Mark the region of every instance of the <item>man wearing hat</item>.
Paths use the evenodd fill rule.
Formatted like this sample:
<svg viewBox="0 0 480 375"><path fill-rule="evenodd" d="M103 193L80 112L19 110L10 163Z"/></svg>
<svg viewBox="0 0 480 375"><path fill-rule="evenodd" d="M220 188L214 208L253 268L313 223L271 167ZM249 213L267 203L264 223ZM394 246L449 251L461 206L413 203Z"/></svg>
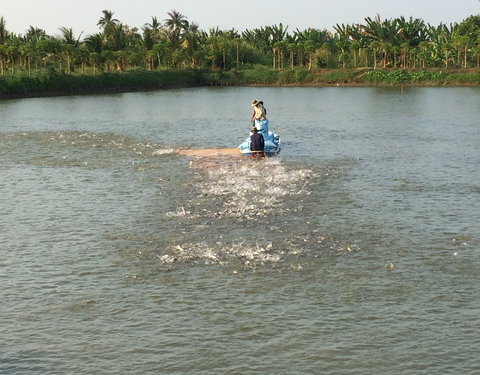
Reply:
<svg viewBox="0 0 480 375"><path fill-rule="evenodd" d="M265 157L264 150L264 139L262 134L258 133L258 129L254 126L251 130L252 134L250 138L250 149L252 153L252 157L255 158L261 158Z"/></svg>
<svg viewBox="0 0 480 375"><path fill-rule="evenodd" d="M262 121L266 120L266 111L263 105L263 101L257 101L256 99L252 101L251 105L254 107L254 111L251 118L251 122L255 122L253 120Z"/></svg>

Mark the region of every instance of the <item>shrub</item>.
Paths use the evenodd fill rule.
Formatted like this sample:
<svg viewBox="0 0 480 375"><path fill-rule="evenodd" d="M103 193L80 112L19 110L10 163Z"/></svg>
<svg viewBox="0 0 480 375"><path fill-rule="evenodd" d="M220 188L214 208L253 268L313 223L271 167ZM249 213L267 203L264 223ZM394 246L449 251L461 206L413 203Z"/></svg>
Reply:
<svg viewBox="0 0 480 375"><path fill-rule="evenodd" d="M335 83L345 83L353 80L354 79L354 75L352 72L339 70L337 71L330 71L322 75L318 75L316 78L316 82Z"/></svg>
<svg viewBox="0 0 480 375"><path fill-rule="evenodd" d="M295 81L299 83L313 82L313 76L309 70L305 68L297 68L299 69L295 69Z"/></svg>
<svg viewBox="0 0 480 375"><path fill-rule="evenodd" d="M409 73L408 73L403 70L396 70L389 72L387 75L387 80L392 83L399 83L408 82L410 81L410 77Z"/></svg>
<svg viewBox="0 0 480 375"><path fill-rule="evenodd" d="M278 75L278 83L283 84L295 83L296 82L296 78L295 71L291 69L287 69L289 70L284 70L279 72Z"/></svg>
<svg viewBox="0 0 480 375"><path fill-rule="evenodd" d="M259 83L264 84L272 84L278 82L278 72L274 70L262 66L258 66L252 69L243 70L241 74L242 80L243 82L251 84Z"/></svg>
<svg viewBox="0 0 480 375"><path fill-rule="evenodd" d="M372 70L363 75L363 80L370 82L382 82L386 80L386 76L387 76L386 72L382 71Z"/></svg>

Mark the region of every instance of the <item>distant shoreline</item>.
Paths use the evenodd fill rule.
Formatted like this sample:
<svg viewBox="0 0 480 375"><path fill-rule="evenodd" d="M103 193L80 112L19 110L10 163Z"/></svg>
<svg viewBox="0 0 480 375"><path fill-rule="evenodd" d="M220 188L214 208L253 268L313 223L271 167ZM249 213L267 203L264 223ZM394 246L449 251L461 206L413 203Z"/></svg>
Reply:
<svg viewBox="0 0 480 375"><path fill-rule="evenodd" d="M448 70L434 69L413 71L397 70L349 69L315 70L299 69L278 71L266 68L242 69L241 70L221 71L184 70L176 71L142 71L108 72L95 75L85 74L41 74L29 76L0 76L0 100L45 97L82 95L96 95L161 90L161 89L228 86L235 87L480 87L480 69L454 69Z"/></svg>

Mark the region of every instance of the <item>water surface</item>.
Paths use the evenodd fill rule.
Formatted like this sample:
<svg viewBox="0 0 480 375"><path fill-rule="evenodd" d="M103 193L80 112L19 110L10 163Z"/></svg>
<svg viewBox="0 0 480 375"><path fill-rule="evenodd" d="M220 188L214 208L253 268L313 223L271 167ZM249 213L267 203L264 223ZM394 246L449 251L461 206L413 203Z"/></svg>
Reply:
<svg viewBox="0 0 480 375"><path fill-rule="evenodd" d="M480 89L474 88L203 88L98 96L25 99L0 102L0 316L0 373L5 374L161 374L318 374L412 374L466 374L479 372L480 302L478 278L480 263L480 201L479 144ZM264 161L194 159L174 154L177 147L235 147L248 135L251 99L264 100L272 127L282 138L283 149L279 157Z"/></svg>

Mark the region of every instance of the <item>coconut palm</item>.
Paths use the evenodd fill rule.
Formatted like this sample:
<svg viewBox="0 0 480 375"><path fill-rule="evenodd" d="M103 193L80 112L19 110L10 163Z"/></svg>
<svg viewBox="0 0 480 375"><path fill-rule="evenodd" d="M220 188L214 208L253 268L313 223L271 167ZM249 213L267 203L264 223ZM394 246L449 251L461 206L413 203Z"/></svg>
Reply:
<svg viewBox="0 0 480 375"><path fill-rule="evenodd" d="M6 62L7 56L7 49L5 45L1 44L0 45L0 72L2 76L5 75Z"/></svg>
<svg viewBox="0 0 480 375"><path fill-rule="evenodd" d="M7 40L9 33L6 28L6 22L3 16L1 17L0 18L0 44L5 44L5 43Z"/></svg>
<svg viewBox="0 0 480 375"><path fill-rule="evenodd" d="M153 35L155 36L159 35L160 31L161 31L162 25L158 20L157 17L151 17L151 22L144 25L144 28L147 28L151 30Z"/></svg>
<svg viewBox="0 0 480 375"><path fill-rule="evenodd" d="M12 74L15 74L16 71L16 67L17 59L20 55L19 47L15 45L8 45L6 49L6 53L7 63L11 63Z"/></svg>
<svg viewBox="0 0 480 375"><path fill-rule="evenodd" d="M144 27L143 29L143 33L142 37L143 45L147 51L152 49L155 43L153 30L147 27Z"/></svg>
<svg viewBox="0 0 480 375"><path fill-rule="evenodd" d="M103 42L105 46L108 46L108 48L112 48L112 40L116 37L112 35L116 32L116 27L120 22L119 20L113 17L114 12L107 10L102 10L103 15L100 19L97 24L102 30Z"/></svg>
<svg viewBox="0 0 480 375"><path fill-rule="evenodd" d="M60 29L61 35L62 36L61 41L66 44L70 44L76 46L78 46L80 42L81 34L82 36L83 32L81 33L80 34L78 38L75 38L72 28L61 27Z"/></svg>
<svg viewBox="0 0 480 375"><path fill-rule="evenodd" d="M114 12L108 10L104 10L102 11L103 15L98 22L97 25L105 31L107 28L111 26L120 22L117 18L113 18Z"/></svg>
<svg viewBox="0 0 480 375"><path fill-rule="evenodd" d="M84 40L84 43L88 51L92 52L101 53L101 52L104 48L104 38L102 34L101 33L97 33L89 36Z"/></svg>
<svg viewBox="0 0 480 375"><path fill-rule="evenodd" d="M167 42L161 42L157 43L153 46L152 51L154 52L157 59L158 66L162 65L167 66L169 58L169 50L170 50L169 46Z"/></svg>
<svg viewBox="0 0 480 375"><path fill-rule="evenodd" d="M29 26L29 28L25 36L25 40L28 41L33 42L37 42L42 39L46 37L47 37L46 31L42 29L37 27Z"/></svg>
<svg viewBox="0 0 480 375"><path fill-rule="evenodd" d="M97 69L103 62L103 58L101 54L101 53L94 52L90 52L89 55L89 59L91 64L93 68L93 74L96 75Z"/></svg>
<svg viewBox="0 0 480 375"><path fill-rule="evenodd" d="M126 48L128 41L128 35L129 31L128 26L124 26L122 23L114 25L111 31L108 45L110 49L114 51L118 51Z"/></svg>
<svg viewBox="0 0 480 375"><path fill-rule="evenodd" d="M142 28L143 33L142 35L143 45L147 50L151 50L154 44L159 42L161 39L163 31L162 28L162 24L158 21L157 17L152 17L151 23L146 23Z"/></svg>
<svg viewBox="0 0 480 375"><path fill-rule="evenodd" d="M189 23L186 17L180 13L175 10L173 10L168 13L169 18L165 19L165 26L167 27L169 39L174 46L178 46L181 41L181 33L189 29Z"/></svg>
<svg viewBox="0 0 480 375"><path fill-rule="evenodd" d="M201 35L198 29L198 25L192 23L193 27L189 27L188 31L184 32L184 39L181 45L185 52L189 61L190 61L190 66L193 68L197 67L198 63L198 54L195 52L199 50L201 43Z"/></svg>
<svg viewBox="0 0 480 375"><path fill-rule="evenodd" d="M62 49L67 61L67 72L70 73L72 72L73 68L72 60L74 55L77 54L77 50L79 46L80 42L81 33L78 38L75 38L72 28L61 27L59 30L61 31L62 37L60 40L63 45Z"/></svg>

